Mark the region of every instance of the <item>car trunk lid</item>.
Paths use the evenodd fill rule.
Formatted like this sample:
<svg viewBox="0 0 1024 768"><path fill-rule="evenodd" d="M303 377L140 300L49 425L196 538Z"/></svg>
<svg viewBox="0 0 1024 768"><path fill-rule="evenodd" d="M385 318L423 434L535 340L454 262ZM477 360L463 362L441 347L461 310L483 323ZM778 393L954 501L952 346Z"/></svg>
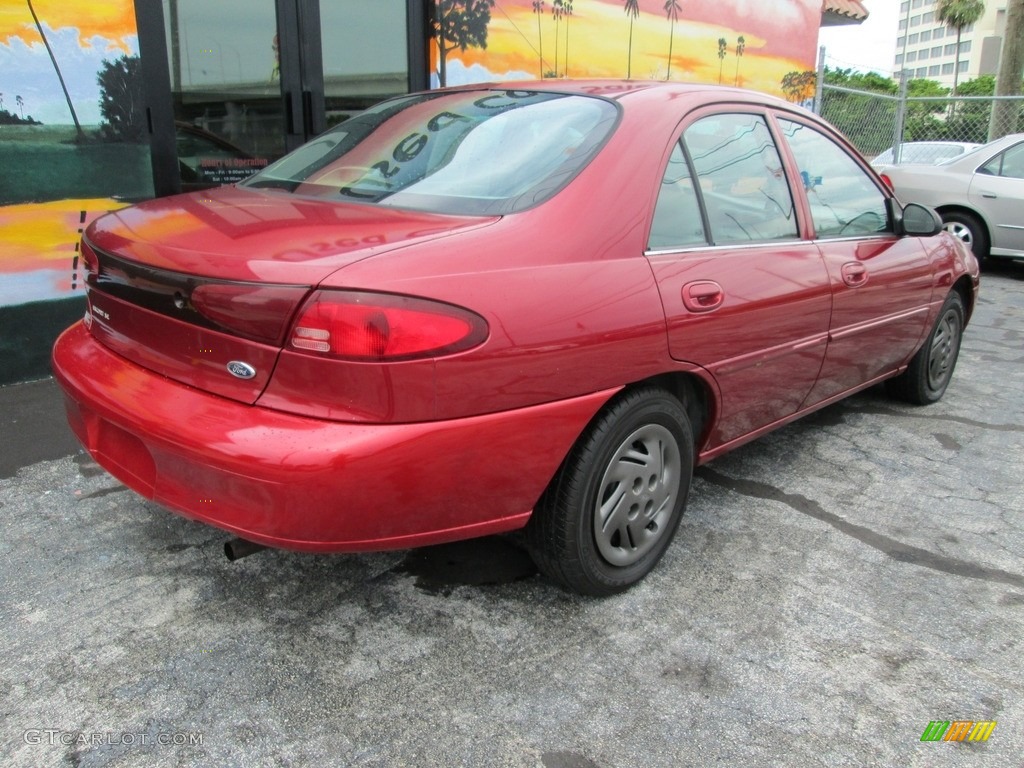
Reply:
<svg viewBox="0 0 1024 768"><path fill-rule="evenodd" d="M294 199L282 194L227 188L153 201L103 217L90 227L81 245L87 276L87 324L98 341L130 360L171 379L239 401L254 403L270 378L293 315L305 297L323 279L344 266L385 251L492 223L495 218L445 216L350 204Z"/></svg>

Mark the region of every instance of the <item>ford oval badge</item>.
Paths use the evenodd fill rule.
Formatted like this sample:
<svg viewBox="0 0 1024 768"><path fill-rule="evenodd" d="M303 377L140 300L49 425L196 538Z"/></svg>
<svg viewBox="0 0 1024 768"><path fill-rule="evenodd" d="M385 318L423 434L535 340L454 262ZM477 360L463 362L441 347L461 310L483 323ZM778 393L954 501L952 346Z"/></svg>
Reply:
<svg viewBox="0 0 1024 768"><path fill-rule="evenodd" d="M230 361L226 366L228 371L234 376L241 379L252 379L256 374L256 369L249 364L241 361Z"/></svg>

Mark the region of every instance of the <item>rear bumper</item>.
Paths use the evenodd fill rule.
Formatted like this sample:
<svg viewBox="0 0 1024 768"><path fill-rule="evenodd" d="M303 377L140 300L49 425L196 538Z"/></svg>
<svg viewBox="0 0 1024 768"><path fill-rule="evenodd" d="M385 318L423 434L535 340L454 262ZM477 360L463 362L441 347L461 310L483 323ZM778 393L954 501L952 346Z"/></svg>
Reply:
<svg viewBox="0 0 1024 768"><path fill-rule="evenodd" d="M78 322L57 339L53 352L53 369L64 391L70 427L97 462L131 489L179 513L268 546L311 551L351 551L413 547L511 530L524 526L538 497L583 428L615 390L513 411L440 422L405 424L353 424L306 418L229 400L173 381L125 360L101 345Z"/></svg>

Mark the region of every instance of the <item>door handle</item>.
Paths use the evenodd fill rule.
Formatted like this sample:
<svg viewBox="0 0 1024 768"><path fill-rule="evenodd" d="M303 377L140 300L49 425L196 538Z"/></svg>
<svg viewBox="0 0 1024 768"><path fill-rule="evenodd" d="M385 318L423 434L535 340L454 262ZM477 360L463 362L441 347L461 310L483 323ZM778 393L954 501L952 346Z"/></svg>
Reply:
<svg viewBox="0 0 1024 768"><path fill-rule="evenodd" d="M691 312L698 313L713 311L721 306L724 302L724 292L721 286L713 281L695 281L682 286L682 299L685 307Z"/></svg>
<svg viewBox="0 0 1024 768"><path fill-rule="evenodd" d="M850 262L843 265L841 269L841 273L844 283L851 287L858 287L866 284L868 277L868 272L866 266L860 262Z"/></svg>

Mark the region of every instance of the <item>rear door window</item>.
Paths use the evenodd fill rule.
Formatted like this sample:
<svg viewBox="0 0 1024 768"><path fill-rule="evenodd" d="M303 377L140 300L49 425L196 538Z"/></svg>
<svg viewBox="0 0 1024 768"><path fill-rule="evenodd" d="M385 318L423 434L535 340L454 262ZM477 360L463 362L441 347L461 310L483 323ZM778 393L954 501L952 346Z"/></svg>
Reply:
<svg viewBox="0 0 1024 768"><path fill-rule="evenodd" d="M727 113L700 118L684 131L683 141L691 159L707 214L711 240L715 245L797 239L798 230L793 201L779 153L763 116L752 114Z"/></svg>
<svg viewBox="0 0 1024 768"><path fill-rule="evenodd" d="M1004 151L983 166L980 172L992 175L1016 178L1024 178L1024 144L1019 144Z"/></svg>
<svg viewBox="0 0 1024 768"><path fill-rule="evenodd" d="M699 202L692 174L681 144L677 142L672 152L660 186L649 239L649 249L654 250L673 250L708 244L701 215Z"/></svg>

